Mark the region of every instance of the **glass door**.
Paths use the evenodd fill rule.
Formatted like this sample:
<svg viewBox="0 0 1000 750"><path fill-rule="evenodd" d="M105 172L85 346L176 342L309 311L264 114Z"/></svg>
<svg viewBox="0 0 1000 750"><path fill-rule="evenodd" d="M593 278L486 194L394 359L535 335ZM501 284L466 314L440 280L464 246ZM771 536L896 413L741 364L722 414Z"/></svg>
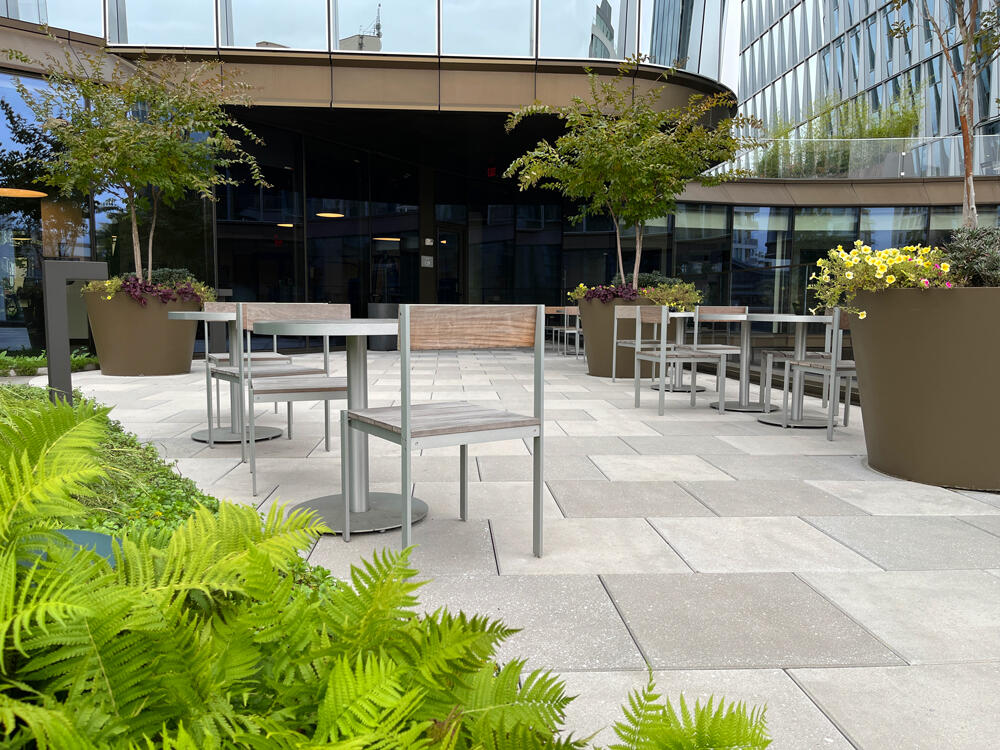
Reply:
<svg viewBox="0 0 1000 750"><path fill-rule="evenodd" d="M464 252L464 227L452 227L439 224L437 230L436 276L437 284L437 302L443 304L454 304L466 302L466 289L463 281L466 262Z"/></svg>

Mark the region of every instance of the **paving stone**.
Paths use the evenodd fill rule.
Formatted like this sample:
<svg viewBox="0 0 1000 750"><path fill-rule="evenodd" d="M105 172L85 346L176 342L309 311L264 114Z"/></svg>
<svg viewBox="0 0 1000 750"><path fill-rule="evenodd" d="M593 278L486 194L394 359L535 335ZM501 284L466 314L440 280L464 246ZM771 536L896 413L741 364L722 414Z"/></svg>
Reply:
<svg viewBox="0 0 1000 750"><path fill-rule="evenodd" d="M183 476L191 479L201 486L213 483L235 468L240 464L239 459L221 458L181 458L176 461L175 471Z"/></svg>
<svg viewBox="0 0 1000 750"><path fill-rule="evenodd" d="M673 435L669 436L645 437L624 437L624 441L639 454L652 455L696 454L700 456L718 454L729 454L742 453L741 449L732 446L721 438L712 436L684 435ZM594 451L603 453L607 451Z"/></svg>
<svg viewBox="0 0 1000 750"><path fill-rule="evenodd" d="M1000 508L1000 493L963 490L959 490L960 494L993 506L999 508Z"/></svg>
<svg viewBox="0 0 1000 750"><path fill-rule="evenodd" d="M416 548L409 559L422 577L451 576L496 576L497 571L489 525L485 520L425 520L413 525L411 542ZM309 558L309 562L327 567L336 577L347 578L352 565L359 565L362 559L369 560L386 549L398 551L402 548L401 533L399 529L378 533L352 534L350 542L345 542L341 536L324 536L318 541Z"/></svg>
<svg viewBox="0 0 1000 750"><path fill-rule="evenodd" d="M802 573L804 579L911 663L919 663L1000 659L1000 579L981 571L907 571L879 573Z"/></svg>
<svg viewBox="0 0 1000 750"><path fill-rule="evenodd" d="M888 748L934 748L940 750L981 750L996 746L996 739L1000 734L1000 663L980 663L895 667L828 669L794 669L790 674L861 750L882 750Z"/></svg>
<svg viewBox="0 0 1000 750"><path fill-rule="evenodd" d="M531 481L533 473L533 459L529 456L481 456L476 459L482 481ZM600 480L605 478L602 473L587 456L557 456L544 460L544 479L567 479L574 478ZM458 467L455 463L456 472Z"/></svg>
<svg viewBox="0 0 1000 750"><path fill-rule="evenodd" d="M816 487L875 515L971 515L1000 513L999 509L950 490L922 484L894 480L886 482L837 481L809 481Z"/></svg>
<svg viewBox="0 0 1000 750"><path fill-rule="evenodd" d="M584 517L599 518L628 517L641 518L653 516L695 516L712 515L711 511L675 482L621 482L574 480L549 480L547 483L556 500L567 517Z"/></svg>
<svg viewBox="0 0 1000 750"><path fill-rule="evenodd" d="M713 511L722 516L794 516L817 515L864 515L864 511L829 494L802 480L743 479L739 481L717 481L683 482L682 486Z"/></svg>
<svg viewBox="0 0 1000 750"><path fill-rule="evenodd" d="M887 479L864 467L859 459L853 457L831 456L785 456L713 455L707 459L714 465L734 478L741 480L750 479L775 479L794 480L825 479L829 480L866 479Z"/></svg>
<svg viewBox="0 0 1000 750"><path fill-rule="evenodd" d="M633 455L637 452L627 444L625 440L619 437L585 437L563 436L546 436L544 447L545 456L582 456L599 453L604 454L612 454ZM525 442L530 444L530 440Z"/></svg>
<svg viewBox="0 0 1000 750"><path fill-rule="evenodd" d="M689 435L696 436L713 436L762 434L765 426L755 422L738 422L729 420L707 419L702 416L700 420L693 419L683 420L658 418L654 419L643 419L646 424L663 435L668 437Z"/></svg>
<svg viewBox="0 0 1000 750"><path fill-rule="evenodd" d="M514 658L526 658L529 669L540 668L555 670L645 670L645 662L597 576L573 575L550 575L546 576L503 576L492 578L460 578L453 576L439 576L419 590L420 606L429 612L444 605L452 610L479 614L502 620L507 626L523 629L499 646L497 657L500 662Z"/></svg>
<svg viewBox="0 0 1000 750"><path fill-rule="evenodd" d="M878 570L877 566L797 517L773 517L729 518L712 517L708 518L651 518L650 521L678 553L695 571L713 573L772 572L819 570Z"/></svg>
<svg viewBox="0 0 1000 750"><path fill-rule="evenodd" d="M652 675L659 693L678 710L680 694L692 708L696 700L704 704L711 698L745 702L749 707L766 705L768 730L773 741L768 750L849 750L852 746L822 712L783 671L774 669L731 669L727 670L684 670L654 671ZM622 718L622 706L630 692L644 688L649 677L645 672L619 671L615 672L567 672L559 675L567 684L567 693L577 696L567 709L566 728L578 737L587 737L599 731L592 744L605 746L617 740L611 726Z"/></svg>
<svg viewBox="0 0 1000 750"><path fill-rule="evenodd" d="M978 516L962 517L962 520L994 535L1000 537L1000 514L993 516Z"/></svg>
<svg viewBox="0 0 1000 750"><path fill-rule="evenodd" d="M468 446L468 452L470 456L506 456L529 455L529 452L523 440L518 439L483 443L475 443ZM457 463L459 457L460 447L456 445L430 448L426 448L421 451L421 456L452 456Z"/></svg>
<svg viewBox="0 0 1000 750"><path fill-rule="evenodd" d="M888 570L978 569L1000 566L1000 538L976 527L978 518L993 522L1000 533L1000 516L970 517L968 523L949 517L927 516L841 516L837 517L812 517L807 520L834 538Z"/></svg>
<svg viewBox="0 0 1000 750"><path fill-rule="evenodd" d="M866 450L863 436L841 436L833 441L828 441L823 430L818 436L814 430L803 434L797 434L738 436L723 436L719 438L743 452L753 455L866 455Z"/></svg>
<svg viewBox="0 0 1000 750"><path fill-rule="evenodd" d="M533 507L533 487L531 482L470 482L469 489L468 515L470 520L477 519L523 517L531 518ZM460 490L458 482L421 482L415 484L414 495L429 505L428 519L457 519L459 515L459 498ZM563 514L546 486L543 491L544 495L543 513L545 518L552 519L562 518ZM392 490L398 492L400 488L396 487Z"/></svg>
<svg viewBox="0 0 1000 750"><path fill-rule="evenodd" d="M592 420L560 420L559 424L567 435L574 436L656 436L657 432L638 420L616 420L594 419Z"/></svg>
<svg viewBox="0 0 1000 750"><path fill-rule="evenodd" d="M199 426L199 423L175 422L165 422L155 421L147 422L131 421L128 430L141 440L146 442L159 439L176 437Z"/></svg>
<svg viewBox="0 0 1000 750"><path fill-rule="evenodd" d="M459 460L444 456L423 456L413 455L411 459L411 469L413 481L458 481L460 474ZM388 483L401 481L401 463L398 457L385 457L369 456L369 473L371 482L384 482ZM479 480L479 474L475 471L474 460L470 458L470 469L469 476L470 482Z"/></svg>
<svg viewBox="0 0 1000 750"><path fill-rule="evenodd" d="M746 668L810 666L888 665L902 663L889 649L791 573L750 573L718 575L612 575L602 576L619 610L653 668Z"/></svg>
<svg viewBox="0 0 1000 750"><path fill-rule="evenodd" d="M705 459L695 455L647 456L639 456L591 455L590 457L609 480L621 482L654 481L686 481L726 479L727 475L715 467Z"/></svg>
<svg viewBox="0 0 1000 750"><path fill-rule="evenodd" d="M531 518L491 520L500 575L519 574L543 575L551 574L650 573L691 572L688 567L643 518L579 518L547 520L543 525L544 555L541 559L533 557L531 548L532 531Z"/></svg>

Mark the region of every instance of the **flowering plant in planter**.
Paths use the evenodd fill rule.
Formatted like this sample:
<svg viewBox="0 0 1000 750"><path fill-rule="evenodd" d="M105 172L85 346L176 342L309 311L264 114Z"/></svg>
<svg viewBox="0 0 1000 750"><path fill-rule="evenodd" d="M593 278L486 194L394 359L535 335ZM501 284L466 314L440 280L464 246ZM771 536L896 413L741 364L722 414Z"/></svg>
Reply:
<svg viewBox="0 0 1000 750"><path fill-rule="evenodd" d="M840 245L829 251L828 256L817 261L818 271L810 276L809 289L815 291L817 300L821 303L813 311L840 306L846 312L857 314L863 320L867 313L852 304L859 290L876 292L891 288L924 288L939 287L952 288L959 285L959 280L952 271L950 259L941 249L917 245L876 250L860 241L856 240L852 249L846 250Z"/></svg>
<svg viewBox="0 0 1000 750"><path fill-rule="evenodd" d="M140 305L146 306L149 297L154 297L165 303L177 300L184 301L195 301L202 303L215 300L214 290L194 278L192 274L185 269L161 269L152 273L152 281L147 281L133 274L117 276L107 280L92 281L83 286L82 293L96 293L105 300L111 300L117 293L124 293Z"/></svg>
<svg viewBox="0 0 1000 750"><path fill-rule="evenodd" d="M629 301L645 298L658 305L666 305L678 310L690 310L702 301L702 295L693 283L686 283L676 279L666 279L666 281L636 289L629 284L614 284L589 287L581 283L567 294L570 299L577 302L581 300L596 300L606 304L618 299Z"/></svg>

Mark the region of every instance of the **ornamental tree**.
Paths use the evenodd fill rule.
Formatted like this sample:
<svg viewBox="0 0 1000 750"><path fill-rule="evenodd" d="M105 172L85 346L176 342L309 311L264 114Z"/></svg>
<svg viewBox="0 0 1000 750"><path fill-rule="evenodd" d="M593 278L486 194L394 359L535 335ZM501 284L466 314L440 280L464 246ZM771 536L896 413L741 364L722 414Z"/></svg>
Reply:
<svg viewBox="0 0 1000 750"><path fill-rule="evenodd" d="M757 123L743 116L724 116L713 124L721 111L730 111L736 104L731 94L692 95L686 106L662 110L660 100L664 84L641 90L633 76L643 58L635 57L621 64L615 77L607 80L588 68L589 97L574 97L569 105L558 107L536 103L512 112L505 126L509 133L528 117L543 114L556 116L564 124L564 131L553 143L542 139L534 148L516 159L505 172L506 177L516 177L521 191L536 187L558 190L580 207L575 222L589 215L607 214L612 220L615 230L619 276L625 280L621 241L622 227L635 226L636 248L632 286L637 289L645 223L674 212L677 199L690 181L713 186L740 174L734 171L706 175L706 169L730 159L737 150L751 142L736 134L739 128Z"/></svg>
<svg viewBox="0 0 1000 750"><path fill-rule="evenodd" d="M18 92L54 145L49 156L40 166L42 182L58 189L63 194L109 192L121 201L130 217L136 276L144 277L138 218L147 208L150 216L145 271L147 282L152 269L155 228L159 203L171 204L190 191L211 199L216 185L235 184L224 168L237 162L246 166L256 184L265 184L258 163L243 147L242 139L262 143L249 129L236 120L225 105L250 106L249 87L212 61L194 63L170 59L126 61L103 50L89 52L62 45L61 54L35 61L17 50L6 49L8 59L41 67L46 87L34 91L17 80Z"/></svg>
<svg viewBox="0 0 1000 750"><path fill-rule="evenodd" d="M963 199L963 226L971 228L977 227L978 221L973 174L974 170L974 99L976 84L980 76L1000 55L1000 0L940 0L936 6L940 12L936 16L928 0L918 0L927 35L936 39L956 90L960 130L962 139L964 174ZM909 10L912 0L892 0L891 5L901 17L890 26L890 37L908 38L911 31L917 24L909 21Z"/></svg>

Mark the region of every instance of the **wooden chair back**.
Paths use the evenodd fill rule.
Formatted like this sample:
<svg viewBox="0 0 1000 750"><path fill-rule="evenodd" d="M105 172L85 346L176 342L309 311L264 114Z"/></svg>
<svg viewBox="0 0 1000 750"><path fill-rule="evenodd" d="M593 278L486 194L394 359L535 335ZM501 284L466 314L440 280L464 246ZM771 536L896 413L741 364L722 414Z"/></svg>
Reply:
<svg viewBox="0 0 1000 750"><path fill-rule="evenodd" d="M642 324L660 324L662 317L662 307L657 305L643 306L632 308L638 312L638 316Z"/></svg>
<svg viewBox="0 0 1000 750"><path fill-rule="evenodd" d="M244 330L252 331L255 321L288 320L330 320L347 319L351 317L350 304L310 303L271 303L243 302L243 326Z"/></svg>
<svg viewBox="0 0 1000 750"><path fill-rule="evenodd" d="M696 349L699 345L700 325L705 322L725 322L727 333L729 323L738 321L741 317L745 318L749 312L749 308L745 306L700 305L695 308L694 315L694 336L693 345Z"/></svg>
<svg viewBox="0 0 1000 750"><path fill-rule="evenodd" d="M565 313L566 307L564 306L546 306L545 311L546 315L561 315Z"/></svg>
<svg viewBox="0 0 1000 750"><path fill-rule="evenodd" d="M530 305L409 305L409 346L411 350L456 350L510 348L526 348L535 346L536 325L539 312L538 306ZM401 309L401 327L403 322Z"/></svg>
<svg viewBox="0 0 1000 750"><path fill-rule="evenodd" d="M623 319L636 320L640 306L626 305L616 305L614 308L614 317L617 319Z"/></svg>

